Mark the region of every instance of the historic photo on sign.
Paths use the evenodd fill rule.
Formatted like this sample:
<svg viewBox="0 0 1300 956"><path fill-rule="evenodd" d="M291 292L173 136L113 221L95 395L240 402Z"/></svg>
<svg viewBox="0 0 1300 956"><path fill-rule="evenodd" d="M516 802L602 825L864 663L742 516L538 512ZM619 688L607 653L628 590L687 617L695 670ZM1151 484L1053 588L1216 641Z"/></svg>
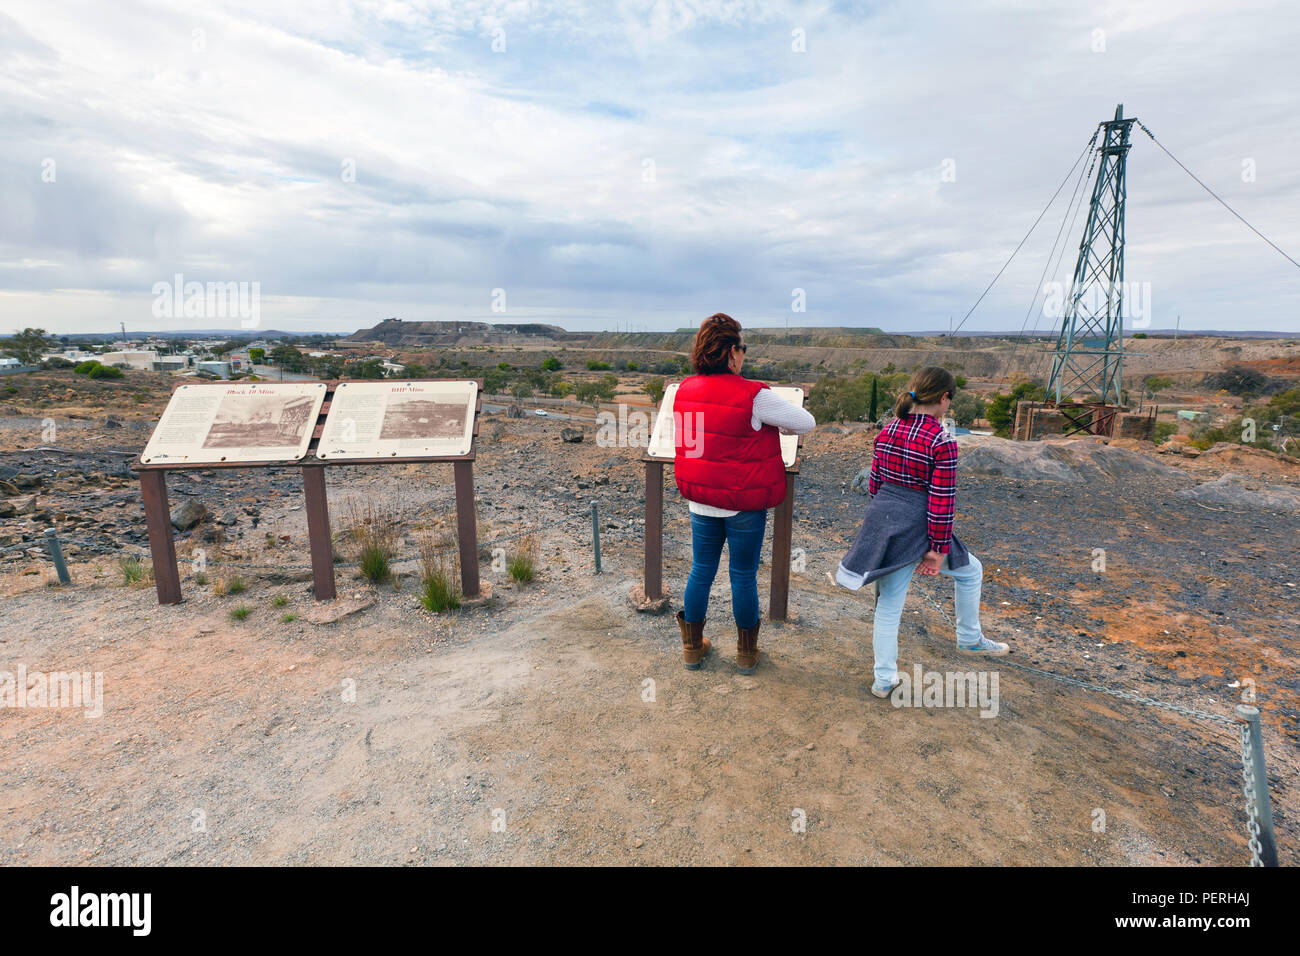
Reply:
<svg viewBox="0 0 1300 956"><path fill-rule="evenodd" d="M468 409L463 400L447 400L416 395L393 394L389 398L379 436L380 440L453 439L463 435Z"/></svg>
<svg viewBox="0 0 1300 956"><path fill-rule="evenodd" d="M471 448L478 383L471 381L393 381L389 382L341 382L336 388L317 452L321 459L354 459L398 457L452 457L468 454Z"/></svg>
<svg viewBox="0 0 1300 956"><path fill-rule="evenodd" d="M324 383L219 383L182 386L176 389L140 459L145 464L194 464L232 462L293 461L305 457L326 391Z"/></svg>
<svg viewBox="0 0 1300 956"><path fill-rule="evenodd" d="M204 448L237 448L294 446L299 445L316 401L310 396L298 396L287 400L277 395L235 395L224 395L204 442Z"/></svg>

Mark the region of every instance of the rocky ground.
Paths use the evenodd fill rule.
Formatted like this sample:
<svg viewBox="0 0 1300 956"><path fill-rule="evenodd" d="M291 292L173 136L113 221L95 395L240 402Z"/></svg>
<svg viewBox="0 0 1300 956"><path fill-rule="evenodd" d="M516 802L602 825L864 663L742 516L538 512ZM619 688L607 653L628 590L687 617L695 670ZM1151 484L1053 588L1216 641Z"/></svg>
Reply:
<svg viewBox="0 0 1300 956"><path fill-rule="evenodd" d="M561 422L491 416L483 421L476 474L486 598L436 616L416 603L416 552L425 534L449 547L453 497L449 465L331 468L328 489L341 558L351 561L350 521L370 502L403 517L396 580L376 589L339 566L340 600L317 605L310 592L300 478L293 469L198 473L169 479L172 504L208 516L178 534L185 602L160 608L147 581L125 584L120 557L146 551L137 486L123 468L148 437L149 409L57 421L56 441L43 441L41 417L0 416L2 501L23 503L0 522L6 572L1 584L0 669L102 671L105 714L92 720L72 709L0 709L0 863L955 863L1242 864L1247 860L1238 744L1233 729L1060 681L1040 671L1213 714L1226 714L1252 680L1264 714L1271 790L1283 863L1294 863L1300 826L1296 536L1300 514L1287 508L1297 466L1245 451L1191 458L1076 443L1064 449L963 440L958 532L985 564L984 628L1016 649L1002 666L999 716L983 720L973 709L897 709L870 696L870 601L827 582L866 505L850 484L870 453L867 433L824 427L808 441L798 482L790 622L764 624L762 664L752 678L736 674L726 575L719 575L706 632L718 648L701 672L684 671L673 621L632 611L627 595L640 578L644 481L636 450L560 439ZM939 670L970 669L951 649L950 585L916 578L908 602L899 663ZM675 608L689 564L687 513L668 480L665 577ZM493 547L512 552L533 536L540 577L525 586L492 569ZM67 542L74 584L55 588L38 534L51 521ZM603 574L593 573L590 500L600 504ZM1221 494L1190 495L1228 472L1243 476Z"/></svg>

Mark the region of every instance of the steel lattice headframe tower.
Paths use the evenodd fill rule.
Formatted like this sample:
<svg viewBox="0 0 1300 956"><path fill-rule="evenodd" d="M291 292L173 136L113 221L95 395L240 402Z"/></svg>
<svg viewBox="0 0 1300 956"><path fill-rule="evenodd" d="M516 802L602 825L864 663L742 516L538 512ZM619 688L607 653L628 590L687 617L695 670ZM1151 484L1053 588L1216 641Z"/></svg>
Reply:
<svg viewBox="0 0 1300 956"><path fill-rule="evenodd" d="M1104 137L1100 150L1100 162L1061 329L1055 346L1047 399L1058 404L1078 399L1120 406L1123 347L1124 213L1126 197L1126 156L1130 146L1130 129L1136 119L1122 119L1122 103L1116 107L1115 120L1103 123Z"/></svg>

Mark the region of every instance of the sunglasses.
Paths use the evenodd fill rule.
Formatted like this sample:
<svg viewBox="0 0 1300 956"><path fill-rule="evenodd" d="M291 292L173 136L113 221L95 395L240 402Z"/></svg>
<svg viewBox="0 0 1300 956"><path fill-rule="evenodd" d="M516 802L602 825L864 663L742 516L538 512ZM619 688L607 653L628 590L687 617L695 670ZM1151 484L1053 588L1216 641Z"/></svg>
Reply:
<svg viewBox="0 0 1300 956"><path fill-rule="evenodd" d="M743 353L747 353L747 344L742 343L733 347L740 349Z"/></svg>

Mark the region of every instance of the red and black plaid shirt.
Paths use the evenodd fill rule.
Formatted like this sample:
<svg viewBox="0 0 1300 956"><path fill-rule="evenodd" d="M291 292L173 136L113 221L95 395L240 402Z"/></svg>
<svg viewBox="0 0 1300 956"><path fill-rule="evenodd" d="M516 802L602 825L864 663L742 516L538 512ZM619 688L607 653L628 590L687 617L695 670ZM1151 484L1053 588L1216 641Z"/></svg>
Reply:
<svg viewBox="0 0 1300 956"><path fill-rule="evenodd" d="M927 526L931 550L943 554L949 552L955 513L956 478L958 447L936 418L925 414L904 416L890 420L876 437L868 485L869 492L874 498L882 481L928 491Z"/></svg>

